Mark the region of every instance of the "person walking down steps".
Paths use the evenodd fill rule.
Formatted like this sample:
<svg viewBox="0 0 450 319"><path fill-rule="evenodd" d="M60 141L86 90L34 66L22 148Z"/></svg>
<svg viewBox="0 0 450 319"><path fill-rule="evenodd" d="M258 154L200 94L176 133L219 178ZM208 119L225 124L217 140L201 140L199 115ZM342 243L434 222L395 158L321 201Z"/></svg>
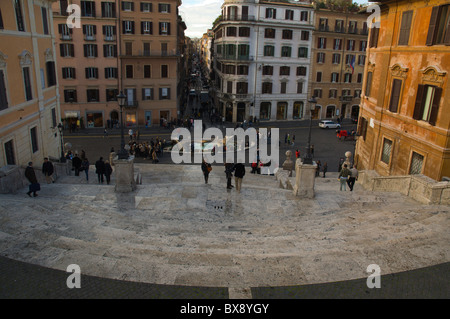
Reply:
<svg viewBox="0 0 450 319"><path fill-rule="evenodd" d="M212 168L211 164L207 163L204 159L201 166L202 171L204 176L205 184L208 184L209 173L211 172Z"/></svg>
<svg viewBox="0 0 450 319"><path fill-rule="evenodd" d="M30 183L29 187L29 191L27 193L28 196L31 197L31 193L33 193L33 197L37 197L37 191L41 190L40 189L40 185L37 180L35 172L33 166L32 167L33 163L31 162L29 162L27 167L25 170L25 176L28 180Z"/></svg>

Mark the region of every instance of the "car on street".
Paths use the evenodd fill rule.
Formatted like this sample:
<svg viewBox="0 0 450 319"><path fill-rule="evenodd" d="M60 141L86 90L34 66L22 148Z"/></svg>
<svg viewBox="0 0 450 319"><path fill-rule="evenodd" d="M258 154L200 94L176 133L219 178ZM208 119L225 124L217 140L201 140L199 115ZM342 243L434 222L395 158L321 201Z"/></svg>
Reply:
<svg viewBox="0 0 450 319"><path fill-rule="evenodd" d="M327 129L330 128L340 128L341 126L341 125L330 120L323 120L319 122L319 127Z"/></svg>

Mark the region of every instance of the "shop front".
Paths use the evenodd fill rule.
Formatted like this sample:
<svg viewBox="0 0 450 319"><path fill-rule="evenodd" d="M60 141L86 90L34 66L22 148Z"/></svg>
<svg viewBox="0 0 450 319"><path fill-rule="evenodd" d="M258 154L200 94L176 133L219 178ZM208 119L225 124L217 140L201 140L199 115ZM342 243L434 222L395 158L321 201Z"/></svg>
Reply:
<svg viewBox="0 0 450 319"><path fill-rule="evenodd" d="M101 111L86 111L86 128L95 128L104 127L104 119L103 112Z"/></svg>

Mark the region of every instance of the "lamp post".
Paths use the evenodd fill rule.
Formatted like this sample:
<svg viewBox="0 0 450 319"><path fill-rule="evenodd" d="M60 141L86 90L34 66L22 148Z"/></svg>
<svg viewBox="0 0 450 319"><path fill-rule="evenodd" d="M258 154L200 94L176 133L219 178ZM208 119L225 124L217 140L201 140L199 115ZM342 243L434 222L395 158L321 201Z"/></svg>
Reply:
<svg viewBox="0 0 450 319"><path fill-rule="evenodd" d="M126 97L123 93L123 91L121 91L117 98L119 104L120 110L120 117L121 137L121 145L120 150L118 153L118 159L128 159L129 154L128 153L125 148L124 132L123 123L123 107L125 104Z"/></svg>
<svg viewBox="0 0 450 319"><path fill-rule="evenodd" d="M303 164L309 164L309 165L313 164L312 158L311 147L311 138L312 118L312 113L315 109L315 108L317 101L314 96L312 98L307 101L310 103L310 120L309 127L308 140L306 149L306 153L303 159Z"/></svg>
<svg viewBox="0 0 450 319"><path fill-rule="evenodd" d="M63 127L62 123L59 123L57 126L58 129L60 134L61 150L61 154L60 161L61 163L65 163L66 161L66 159L64 155L64 151L63 136Z"/></svg>

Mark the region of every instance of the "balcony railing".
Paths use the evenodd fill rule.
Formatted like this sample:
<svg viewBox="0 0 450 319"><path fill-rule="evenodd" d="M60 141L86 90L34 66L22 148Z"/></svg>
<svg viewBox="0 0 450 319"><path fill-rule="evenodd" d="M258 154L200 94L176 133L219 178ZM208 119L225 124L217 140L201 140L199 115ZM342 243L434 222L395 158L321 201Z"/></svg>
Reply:
<svg viewBox="0 0 450 319"><path fill-rule="evenodd" d="M230 16L225 16L220 18L220 21L255 21L255 16L251 15L228 15Z"/></svg>
<svg viewBox="0 0 450 319"><path fill-rule="evenodd" d="M345 95L347 96L341 96L339 97L339 101L344 102L351 102L353 98L353 96L349 95Z"/></svg>
<svg viewBox="0 0 450 319"><path fill-rule="evenodd" d="M222 54L218 54L217 52L216 57L219 59L223 60L242 61L253 61L254 57L253 56L245 55L236 55Z"/></svg>
<svg viewBox="0 0 450 319"><path fill-rule="evenodd" d="M126 100L125 103L124 107L127 108L137 108L138 106L138 101L136 100Z"/></svg>
<svg viewBox="0 0 450 319"><path fill-rule="evenodd" d="M180 52L177 50L170 50L166 51L156 50L140 50L136 53L135 51L133 54L128 54L126 53L121 56L125 57L176 57L180 56Z"/></svg>

